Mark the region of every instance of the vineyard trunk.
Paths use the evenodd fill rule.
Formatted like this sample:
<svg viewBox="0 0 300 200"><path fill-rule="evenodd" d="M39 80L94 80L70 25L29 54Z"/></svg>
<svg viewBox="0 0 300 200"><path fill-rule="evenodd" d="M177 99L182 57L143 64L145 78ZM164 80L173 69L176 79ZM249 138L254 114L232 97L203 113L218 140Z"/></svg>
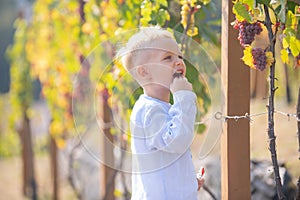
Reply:
<svg viewBox="0 0 300 200"><path fill-rule="evenodd" d="M34 171L34 159L32 141L32 137L30 127L30 121L25 111L23 115L22 125L21 129L18 131L19 133L22 145L22 150L23 170L23 193L24 195L32 198L32 200L36 200L37 198L37 194L36 181Z"/></svg>
<svg viewBox="0 0 300 200"><path fill-rule="evenodd" d="M114 194L115 186L114 182L114 178L115 170L109 166L114 166L113 142L113 136L110 132L111 116L111 110L108 104L108 99L109 95L107 89L104 89L102 93L100 94L101 96L101 102L100 113L103 124L102 124L101 143L101 153L103 156L103 158L100 170L101 189L100 190L102 194L101 195L101 199L106 199L113 200L115 199Z"/></svg>
<svg viewBox="0 0 300 200"><path fill-rule="evenodd" d="M58 166L57 155L58 151L57 146L53 137L50 136L50 148L51 166L52 182L52 186L53 194L52 199L54 200L58 200L59 198L59 190L58 173Z"/></svg>
<svg viewBox="0 0 300 200"><path fill-rule="evenodd" d="M276 89L275 86L275 60L270 68L270 84L269 89L270 93L269 97L268 114L268 129L269 145L269 149L271 153L272 162L274 170L276 186L277 194L279 199L285 199L282 188L281 180L279 172L279 168L278 163L276 149L276 138L274 128L274 97ZM275 34L273 34L272 25L270 18L268 7L264 4L265 18L265 24L268 31L268 33L270 44L270 50L274 56L275 54L275 44L276 40L275 39L277 30L275 30Z"/></svg>

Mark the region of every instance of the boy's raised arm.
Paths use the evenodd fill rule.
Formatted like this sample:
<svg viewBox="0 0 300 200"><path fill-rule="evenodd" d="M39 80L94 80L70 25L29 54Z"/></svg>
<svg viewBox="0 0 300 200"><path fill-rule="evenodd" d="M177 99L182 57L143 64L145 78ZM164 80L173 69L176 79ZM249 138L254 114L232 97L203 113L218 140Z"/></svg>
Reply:
<svg viewBox="0 0 300 200"><path fill-rule="evenodd" d="M193 92L185 90L181 90L174 93L174 105L170 108L167 118L162 107L156 107L152 109L146 114L144 127L146 135L146 144L148 148L160 150L172 153L184 153L189 147L192 142L194 135L194 125L196 113L196 96Z"/></svg>

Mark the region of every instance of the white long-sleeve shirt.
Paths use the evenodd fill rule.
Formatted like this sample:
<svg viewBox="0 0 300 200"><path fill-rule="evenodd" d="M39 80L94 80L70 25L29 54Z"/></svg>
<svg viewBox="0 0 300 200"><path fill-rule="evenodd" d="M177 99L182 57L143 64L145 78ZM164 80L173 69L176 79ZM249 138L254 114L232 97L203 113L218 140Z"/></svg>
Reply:
<svg viewBox="0 0 300 200"><path fill-rule="evenodd" d="M197 200L197 187L198 187L194 165L193 166L191 153L189 148L192 142L194 135L194 125L196 114L196 96L193 92L181 90L173 94L174 103L173 105L145 95L141 95L134 107L131 116L131 124L130 128L132 137L131 142L131 146L133 162L132 187L132 200Z"/></svg>

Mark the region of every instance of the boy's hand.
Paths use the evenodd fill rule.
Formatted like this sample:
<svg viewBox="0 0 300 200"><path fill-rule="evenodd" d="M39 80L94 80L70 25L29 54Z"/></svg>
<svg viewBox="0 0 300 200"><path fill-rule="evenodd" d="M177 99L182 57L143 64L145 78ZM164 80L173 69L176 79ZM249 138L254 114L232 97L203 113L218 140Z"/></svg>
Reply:
<svg viewBox="0 0 300 200"><path fill-rule="evenodd" d="M187 78L182 76L180 77L176 77L174 78L172 84L171 82L170 89L172 93L175 93L176 91L183 90L187 90L191 91L193 90L192 88L192 84L187 81L189 80L185 79Z"/></svg>
<svg viewBox="0 0 300 200"><path fill-rule="evenodd" d="M199 172L197 174L198 187L198 191L199 191L201 187L202 187L204 183L204 179L205 171L204 167L201 167L199 170Z"/></svg>
<svg viewBox="0 0 300 200"><path fill-rule="evenodd" d="M197 190L199 191L204 184L205 181L204 178L199 178L201 179L197 178L198 186Z"/></svg>

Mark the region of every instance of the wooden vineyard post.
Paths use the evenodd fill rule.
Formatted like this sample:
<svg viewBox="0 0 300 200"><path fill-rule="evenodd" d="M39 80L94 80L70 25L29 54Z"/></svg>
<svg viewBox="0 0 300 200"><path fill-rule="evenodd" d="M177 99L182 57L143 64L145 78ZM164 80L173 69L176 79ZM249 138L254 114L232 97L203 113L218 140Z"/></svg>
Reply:
<svg viewBox="0 0 300 200"><path fill-rule="evenodd" d="M103 124L102 123L101 144L101 156L100 179L100 183L101 199L106 200L113 200L115 199L114 194L115 187L114 180L114 171L111 167L109 167L114 165L113 142L113 136L110 132L111 116L111 110L108 104L108 96L109 96L108 92L105 88L101 94L101 99L100 116L102 120Z"/></svg>
<svg viewBox="0 0 300 200"><path fill-rule="evenodd" d="M224 115L231 116L239 116L249 114L250 106L250 69L244 65L241 59L243 50L237 39L237 31L229 24L235 20L232 10L233 4L231 0L229 1L222 1L222 65L221 70L224 93L225 103ZM250 200L250 138L249 133L250 129L249 120L244 118L238 120L228 119L224 125L223 132L221 136L221 158L222 200L237 200L241 199L246 200Z"/></svg>
<svg viewBox="0 0 300 200"><path fill-rule="evenodd" d="M50 157L51 167L52 185L52 200L58 200L59 198L59 180L58 163L58 148L56 144L55 140L51 135L50 138Z"/></svg>

